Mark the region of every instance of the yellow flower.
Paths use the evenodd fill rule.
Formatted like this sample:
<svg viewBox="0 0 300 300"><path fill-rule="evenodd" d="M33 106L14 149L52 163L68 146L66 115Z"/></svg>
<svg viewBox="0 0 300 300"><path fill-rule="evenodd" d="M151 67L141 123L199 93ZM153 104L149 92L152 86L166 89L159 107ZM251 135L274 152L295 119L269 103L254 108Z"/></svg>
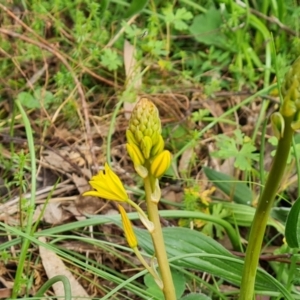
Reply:
<svg viewBox="0 0 300 300"><path fill-rule="evenodd" d="M124 208L120 205L118 205L122 220L123 227L125 234L126 239L128 243L131 248L136 248L138 244L137 241L136 237L134 233L132 225L128 217Z"/></svg>
<svg viewBox="0 0 300 300"><path fill-rule="evenodd" d="M107 163L105 165L105 169L101 171L96 175L92 177L91 181L89 181L90 185L96 190L90 191L84 193L83 196L91 196L100 197L109 200L113 200L123 202L128 202L128 196L124 187L121 181L117 175L111 170Z"/></svg>
<svg viewBox="0 0 300 300"><path fill-rule="evenodd" d="M151 164L150 169L151 172L154 177L158 178L160 177L166 172L170 165L171 161L171 153L167 150L165 150L160 153L160 154L156 156Z"/></svg>

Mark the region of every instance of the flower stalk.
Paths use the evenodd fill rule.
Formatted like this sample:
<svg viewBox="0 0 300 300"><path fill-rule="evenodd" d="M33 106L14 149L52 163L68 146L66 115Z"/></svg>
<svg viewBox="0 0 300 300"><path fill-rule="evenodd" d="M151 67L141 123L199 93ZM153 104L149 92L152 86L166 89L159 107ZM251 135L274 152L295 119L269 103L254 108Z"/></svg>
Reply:
<svg viewBox="0 0 300 300"><path fill-rule="evenodd" d="M275 156L265 186L259 199L256 211L251 228L246 254L241 285L239 300L253 300L254 294L255 280L258 266L259 258L267 223L274 200L284 172L292 141L294 130L297 129L300 123L300 58L298 58L287 73L282 88L283 102L280 109L280 112L271 118L272 124L275 129L275 133L279 140Z"/></svg>

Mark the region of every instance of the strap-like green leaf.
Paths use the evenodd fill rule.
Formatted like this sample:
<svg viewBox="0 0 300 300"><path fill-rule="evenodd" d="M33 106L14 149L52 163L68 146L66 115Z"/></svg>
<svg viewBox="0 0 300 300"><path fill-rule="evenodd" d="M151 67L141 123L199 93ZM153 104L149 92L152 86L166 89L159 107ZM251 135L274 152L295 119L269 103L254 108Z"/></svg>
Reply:
<svg viewBox="0 0 300 300"><path fill-rule="evenodd" d="M225 280L238 286L240 286L243 265L241 260L233 255L221 245L210 237L207 236L199 232L185 228L171 227L163 229L164 238L166 246L168 257L173 258L179 256L191 254L195 254L195 256L191 256L171 262L173 264L182 267L209 273ZM277 287L277 281L275 285L262 270L259 270L256 281L255 289L263 291L278 291ZM149 233L145 230L136 228L135 231L139 242L139 246L143 248L148 253L153 255L153 245ZM196 254L202 253L204 257Z"/></svg>
<svg viewBox="0 0 300 300"><path fill-rule="evenodd" d="M232 198L234 202L242 204L251 205L252 201L252 192L245 183L244 183L225 174L206 167L203 167L205 174L208 178L213 184L227 195Z"/></svg>
<svg viewBox="0 0 300 300"><path fill-rule="evenodd" d="M299 197L293 205L289 213L286 224L285 231L285 235L286 241L291 248L299 248L300 242L300 232L299 228L300 224L300 199Z"/></svg>
<svg viewBox="0 0 300 300"><path fill-rule="evenodd" d="M125 14L125 18L129 18L134 15L140 12L145 6L147 4L148 0L133 0L130 5L128 9Z"/></svg>

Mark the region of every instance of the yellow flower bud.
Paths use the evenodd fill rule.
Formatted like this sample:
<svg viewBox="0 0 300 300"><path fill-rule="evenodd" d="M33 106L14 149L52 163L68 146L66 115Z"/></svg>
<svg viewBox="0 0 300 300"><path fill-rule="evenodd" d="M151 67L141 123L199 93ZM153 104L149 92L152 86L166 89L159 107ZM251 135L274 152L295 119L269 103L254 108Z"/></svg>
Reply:
<svg viewBox="0 0 300 300"><path fill-rule="evenodd" d="M133 230L132 224L131 223L128 217L124 208L120 205L118 205L121 216L123 227L125 234L126 239L128 243L131 248L136 248L138 244L137 241L137 239Z"/></svg>
<svg viewBox="0 0 300 300"><path fill-rule="evenodd" d="M135 166L142 165L144 164L145 160L143 155L140 150L136 144L127 143L126 146L127 151L131 159Z"/></svg>
<svg viewBox="0 0 300 300"><path fill-rule="evenodd" d="M141 150L146 160L147 159L150 157L150 152L152 148L152 141L150 137L148 136L144 136L141 142Z"/></svg>
<svg viewBox="0 0 300 300"><path fill-rule="evenodd" d="M300 100L300 56L292 65L289 69L285 76L285 78L282 84L282 88L281 89L283 97L283 102L280 111L283 117L289 117L293 116L298 112L300 108L298 104Z"/></svg>
<svg viewBox="0 0 300 300"><path fill-rule="evenodd" d="M154 147L152 147L151 152L151 157L154 157L159 154L164 150L164 141L161 135L159 135L158 141Z"/></svg>
<svg viewBox="0 0 300 300"><path fill-rule="evenodd" d="M157 178L161 177L166 171L169 167L171 162L171 153L167 150L165 150L155 157L151 164L150 169L152 175Z"/></svg>

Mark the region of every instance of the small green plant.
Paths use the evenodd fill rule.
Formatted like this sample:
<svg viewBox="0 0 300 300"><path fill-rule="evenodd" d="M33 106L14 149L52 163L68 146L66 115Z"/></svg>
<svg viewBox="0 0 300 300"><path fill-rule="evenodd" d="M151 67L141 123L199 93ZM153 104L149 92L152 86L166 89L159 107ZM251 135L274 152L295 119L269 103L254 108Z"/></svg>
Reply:
<svg viewBox="0 0 300 300"><path fill-rule="evenodd" d="M253 166L252 165L253 161L259 161L259 154L255 153L256 149L251 139L243 134L238 128L234 132L234 137L230 137L226 135L218 135L216 143L218 150L212 153L212 156L217 157L222 159L235 158L234 167L244 171L251 171Z"/></svg>
<svg viewBox="0 0 300 300"><path fill-rule="evenodd" d="M145 261L138 248L138 243L130 222L123 207L119 206L126 238L130 247L131 247L141 262L153 277L156 283L162 291L166 300L172 300L176 299L175 289L167 256L158 211L158 204L161 197L161 193L159 185L159 179L166 171L170 167L171 157L170 151L164 150L164 142L161 133L161 126L158 111L154 104L144 97L137 104L133 110L128 129L126 133L127 137L127 150L133 162L135 170L142 179L143 177L146 198L148 217L144 212L136 203L130 200L119 178L110 168L106 163L104 171L93 177L89 184L96 190L87 192L83 195L95 196L126 203L131 205L138 213L142 222L151 234L155 250L155 255L158 262L159 272Z"/></svg>

